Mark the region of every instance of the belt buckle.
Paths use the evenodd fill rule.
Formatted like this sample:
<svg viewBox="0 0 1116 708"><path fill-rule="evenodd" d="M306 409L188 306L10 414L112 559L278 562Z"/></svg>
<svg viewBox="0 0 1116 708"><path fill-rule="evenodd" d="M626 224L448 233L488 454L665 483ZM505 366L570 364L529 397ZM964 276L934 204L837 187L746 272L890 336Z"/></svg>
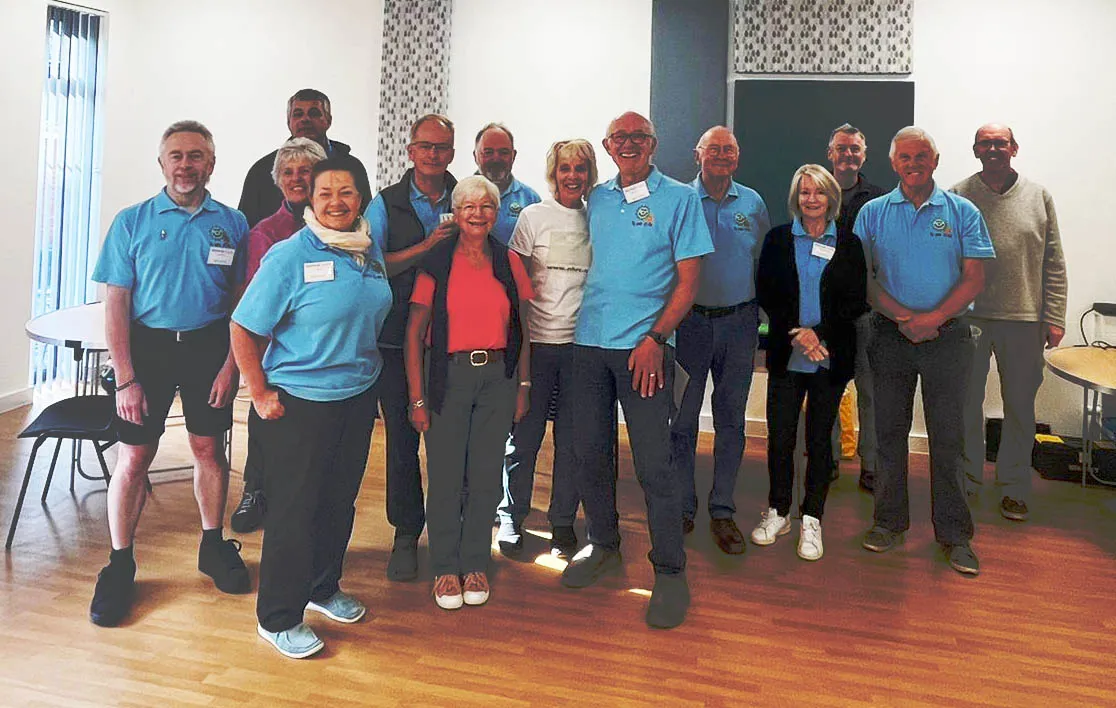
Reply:
<svg viewBox="0 0 1116 708"><path fill-rule="evenodd" d="M472 366L477 367L486 365L489 361L489 353L485 350L474 350L469 353L469 362Z"/></svg>

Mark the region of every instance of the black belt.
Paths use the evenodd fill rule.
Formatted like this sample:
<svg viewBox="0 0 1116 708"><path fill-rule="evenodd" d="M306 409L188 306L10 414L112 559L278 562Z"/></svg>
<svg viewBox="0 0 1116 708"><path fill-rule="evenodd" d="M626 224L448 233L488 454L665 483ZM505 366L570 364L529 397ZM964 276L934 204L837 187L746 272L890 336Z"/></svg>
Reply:
<svg viewBox="0 0 1116 708"><path fill-rule="evenodd" d="M503 362L505 350L487 350L481 349L477 350L456 352L449 354L449 358L451 362L457 362L466 361L473 366L477 367L486 365L490 363Z"/></svg>
<svg viewBox="0 0 1116 708"><path fill-rule="evenodd" d="M229 324L227 319L221 319L195 330L180 331L169 329L150 328L137 322L131 323L134 333L156 341L181 343L202 340L212 340L218 336L228 332Z"/></svg>
<svg viewBox="0 0 1116 708"><path fill-rule="evenodd" d="M691 307L693 311L706 317L712 319L718 318L734 314L754 303L754 299L734 305L719 307L708 307L696 304Z"/></svg>

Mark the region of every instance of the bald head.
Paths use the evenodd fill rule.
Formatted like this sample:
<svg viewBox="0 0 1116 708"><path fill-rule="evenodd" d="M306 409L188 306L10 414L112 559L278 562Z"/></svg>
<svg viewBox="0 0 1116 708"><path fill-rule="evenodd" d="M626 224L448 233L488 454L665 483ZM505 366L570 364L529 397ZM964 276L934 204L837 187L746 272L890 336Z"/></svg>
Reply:
<svg viewBox="0 0 1116 708"><path fill-rule="evenodd" d="M646 178L650 171L651 160L657 146L654 127L650 120L636 112L625 112L611 122L602 145L618 167L621 186L626 186Z"/></svg>
<svg viewBox="0 0 1116 708"><path fill-rule="evenodd" d="M696 147L700 149L712 142L722 143L729 142L734 146L739 147L736 138L732 131L727 126L714 126L705 131L700 138Z"/></svg>
<svg viewBox="0 0 1116 708"><path fill-rule="evenodd" d="M986 137L990 134L1006 134L1011 144L1017 146L1013 132L1010 127L1004 124L994 123L989 123L982 126L978 129L974 138L974 144L982 139L982 132Z"/></svg>
<svg viewBox="0 0 1116 708"><path fill-rule="evenodd" d="M614 133L622 126L625 130L629 132L637 130L655 136L655 130L651 120L634 111L628 111L618 116L611 121L609 125L606 137L610 136Z"/></svg>
<svg viewBox="0 0 1116 708"><path fill-rule="evenodd" d="M699 140L694 152L695 160L700 167L702 180L707 191L722 196L738 166L739 152L737 139L731 130L724 126L714 126L706 131Z"/></svg>
<svg viewBox="0 0 1116 708"><path fill-rule="evenodd" d="M975 134L973 149L974 156L982 163L983 171L989 178L998 175L998 179L1012 172L1011 161L1017 154L1018 147L1011 128L1005 125L994 123L989 123L979 128Z"/></svg>

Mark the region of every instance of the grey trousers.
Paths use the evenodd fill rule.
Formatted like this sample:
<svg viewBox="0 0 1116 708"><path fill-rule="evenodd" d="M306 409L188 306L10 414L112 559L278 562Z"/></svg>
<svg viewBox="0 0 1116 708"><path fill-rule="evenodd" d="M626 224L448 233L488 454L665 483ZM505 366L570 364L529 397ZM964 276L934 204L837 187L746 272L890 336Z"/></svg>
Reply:
<svg viewBox="0 0 1116 708"><path fill-rule="evenodd" d="M873 314L873 340L869 349L874 377L874 392L878 418L877 437L880 464L877 470L874 488L874 524L896 533L909 529L908 462L908 437L912 422L916 385L920 380L930 453L930 470L932 517L936 540L944 544L966 545L973 536L973 523L964 493L961 467L962 441L962 415L966 385L971 372L974 334L969 326L955 320L943 325L936 339L916 344L906 338L895 323L878 314Z"/></svg>
<svg viewBox="0 0 1116 708"><path fill-rule="evenodd" d="M517 378L505 378L503 360L475 367L465 359L449 361L444 400L440 413L431 412L431 425L425 436L428 479L426 521L433 576L487 571L490 554L492 522L502 495L502 464L507 436L512 426L517 392Z"/></svg>
<svg viewBox="0 0 1116 708"><path fill-rule="evenodd" d="M971 317L966 320L983 331L977 345L965 403L963 469L970 489L977 489L983 482L985 447L983 406L991 354L995 354L1004 412L1002 431L996 466L996 478L1002 496L1025 502L1029 501L1032 475L1031 458L1036 422L1034 403L1037 392L1043 380L1043 336L1041 323L998 320Z"/></svg>

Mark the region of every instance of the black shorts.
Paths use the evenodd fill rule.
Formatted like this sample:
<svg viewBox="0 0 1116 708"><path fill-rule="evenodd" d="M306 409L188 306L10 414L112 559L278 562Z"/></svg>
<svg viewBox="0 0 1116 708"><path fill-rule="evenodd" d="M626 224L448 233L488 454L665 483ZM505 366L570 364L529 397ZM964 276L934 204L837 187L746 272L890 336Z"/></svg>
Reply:
<svg viewBox="0 0 1116 708"><path fill-rule="evenodd" d="M199 330L179 333L168 330L150 329L133 321L131 329L131 353L136 379L143 388L148 411L143 425L136 425L121 419L114 414L114 425L120 441L130 445L143 445L157 442L165 429L165 422L177 390L180 394L187 430L194 435L208 437L220 436L232 427L232 401L225 408L212 408L209 404L210 391L217 375L227 358L229 350L229 325L227 320L220 320Z"/></svg>

